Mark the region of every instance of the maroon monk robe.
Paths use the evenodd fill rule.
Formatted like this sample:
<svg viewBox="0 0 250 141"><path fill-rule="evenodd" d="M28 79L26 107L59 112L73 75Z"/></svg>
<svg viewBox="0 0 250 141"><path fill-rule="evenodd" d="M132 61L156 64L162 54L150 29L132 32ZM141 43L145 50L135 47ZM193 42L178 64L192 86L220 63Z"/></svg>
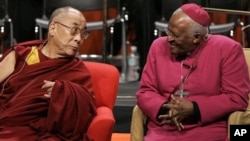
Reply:
<svg viewBox="0 0 250 141"><path fill-rule="evenodd" d="M41 41L35 41L21 44L16 46L8 51L7 54L11 50L15 50L16 54L16 61L17 59L15 70L0 86L3 91L0 97L0 141L3 140L19 141L23 140L27 141L44 140L58 141L61 140L84 141L88 138L86 134L88 126L95 115L96 114L95 103L89 71L79 58L66 58L52 59L48 58L41 53L40 49L42 45ZM41 89L44 80L55 81L55 84L52 91L51 98L47 98L43 95L48 92L45 90ZM39 62L29 65L26 62L26 57L30 55L31 49L31 45L38 52Z"/></svg>

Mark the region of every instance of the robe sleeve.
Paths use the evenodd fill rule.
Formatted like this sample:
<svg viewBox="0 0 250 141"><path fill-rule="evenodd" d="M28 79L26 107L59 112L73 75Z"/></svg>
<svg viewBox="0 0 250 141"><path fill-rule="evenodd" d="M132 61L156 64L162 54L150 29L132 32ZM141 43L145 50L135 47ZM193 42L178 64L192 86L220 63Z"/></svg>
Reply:
<svg viewBox="0 0 250 141"><path fill-rule="evenodd" d="M160 124L158 119L157 116L159 112L161 107L167 100L170 95L170 93L168 94L164 93L164 94L161 92L159 87L157 77L155 74L157 73L156 70L157 67L154 65L156 65L155 61L156 55L155 50L156 44L152 44L147 58L147 62L144 67L144 68L140 82L139 90L136 94L137 98L137 103L140 108L151 120L157 124Z"/></svg>
<svg viewBox="0 0 250 141"><path fill-rule="evenodd" d="M229 114L235 111L242 111L246 109L248 102L248 94L250 89L250 85L247 66L241 46L238 44L233 45L229 46L227 50L223 50L221 64L221 68L220 89L221 87L220 93L211 95L212 96L206 97L201 95L195 99L199 107L201 115L201 124L208 124L223 118L227 118L224 116Z"/></svg>
<svg viewBox="0 0 250 141"><path fill-rule="evenodd" d="M59 81L57 80L53 89L52 92L48 114L47 125L48 131L52 133L56 133L60 136L71 140L76 139L82 138L82 134L85 134L91 121L96 114L95 107L95 100L93 94L89 91L87 87L85 87L82 85L68 81Z"/></svg>

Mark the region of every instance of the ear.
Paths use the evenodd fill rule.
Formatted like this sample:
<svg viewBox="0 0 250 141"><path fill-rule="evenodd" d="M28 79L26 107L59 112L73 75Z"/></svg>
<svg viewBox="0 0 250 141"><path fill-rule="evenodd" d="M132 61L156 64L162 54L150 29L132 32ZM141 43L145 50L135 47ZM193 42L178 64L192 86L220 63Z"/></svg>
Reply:
<svg viewBox="0 0 250 141"><path fill-rule="evenodd" d="M193 35L194 37L193 43L196 44L200 42L201 41L201 37L200 33L196 33Z"/></svg>
<svg viewBox="0 0 250 141"><path fill-rule="evenodd" d="M55 34L56 29L55 24L56 23L52 23L49 25L48 32L50 36L54 36Z"/></svg>

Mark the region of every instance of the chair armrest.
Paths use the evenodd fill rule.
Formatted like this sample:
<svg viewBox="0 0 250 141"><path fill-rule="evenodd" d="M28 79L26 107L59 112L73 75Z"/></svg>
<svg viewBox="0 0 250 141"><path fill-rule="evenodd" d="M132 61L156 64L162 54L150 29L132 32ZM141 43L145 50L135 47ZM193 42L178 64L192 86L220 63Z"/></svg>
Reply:
<svg viewBox="0 0 250 141"><path fill-rule="evenodd" d="M88 31L95 30L103 29L103 21L97 21L95 22L87 22L87 29ZM109 27L113 25L114 25L115 22L115 18L107 20L107 27Z"/></svg>
<svg viewBox="0 0 250 141"><path fill-rule="evenodd" d="M230 135L230 125L239 125L250 124L250 109L245 110L247 111L237 111L230 114L228 120L228 138L231 138L229 137Z"/></svg>
<svg viewBox="0 0 250 141"><path fill-rule="evenodd" d="M112 134L115 122L114 116L112 112L112 110L107 107L103 106L97 108L97 114L96 116L90 124L89 128L88 129L87 133L90 139L94 140L95 141L110 141L111 139Z"/></svg>
<svg viewBox="0 0 250 141"><path fill-rule="evenodd" d="M132 116L130 132L131 134L130 139L131 137L131 141L143 141L144 133L144 129L146 122L146 117L145 115L137 105L133 108Z"/></svg>

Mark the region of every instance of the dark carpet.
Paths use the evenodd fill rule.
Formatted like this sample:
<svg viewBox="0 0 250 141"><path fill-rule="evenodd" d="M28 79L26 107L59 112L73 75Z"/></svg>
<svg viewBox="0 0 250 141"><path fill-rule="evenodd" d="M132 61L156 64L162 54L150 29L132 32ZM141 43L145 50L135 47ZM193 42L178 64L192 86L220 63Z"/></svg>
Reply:
<svg viewBox="0 0 250 141"><path fill-rule="evenodd" d="M132 112L133 108L136 104L136 101L135 94L138 89L139 83L137 80L136 82L134 82L120 83L119 87L118 94L115 106L113 110L116 122L115 129L114 127L114 132L119 133L128 133L130 132L130 128Z"/></svg>

